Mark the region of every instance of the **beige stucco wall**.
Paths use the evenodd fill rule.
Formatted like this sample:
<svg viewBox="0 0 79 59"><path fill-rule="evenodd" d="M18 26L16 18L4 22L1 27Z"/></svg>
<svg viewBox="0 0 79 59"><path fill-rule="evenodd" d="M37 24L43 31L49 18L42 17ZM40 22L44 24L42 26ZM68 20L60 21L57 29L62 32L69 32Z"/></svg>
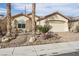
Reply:
<svg viewBox="0 0 79 59"><path fill-rule="evenodd" d="M40 17L35 16L35 17L36 22L39 18ZM32 18L32 14L28 16L30 17L31 18Z"/></svg>
<svg viewBox="0 0 79 59"><path fill-rule="evenodd" d="M21 29L25 31L23 32L27 31L25 32L32 31L32 20L31 22L32 18L31 20L32 15L29 15L30 18L29 18L25 16L20 16L13 19L12 24L13 29L15 25L14 23L15 19L18 23L18 21L23 20L25 23L26 24L24 29ZM37 17L35 17L36 22L39 18ZM18 28L18 32L19 30L21 28Z"/></svg>
<svg viewBox="0 0 79 59"><path fill-rule="evenodd" d="M16 27L15 26L14 20L15 22L15 19L18 23L20 20L23 20L25 23L26 24L28 23L26 22L30 19L29 18L24 16L19 16L21 17L17 17L13 19L12 24L12 28ZM25 24L25 27L26 28L22 28L23 31L24 29L24 32L28 30L30 28L26 27L26 26ZM20 30L20 28L17 29Z"/></svg>
<svg viewBox="0 0 79 59"><path fill-rule="evenodd" d="M53 22L53 20L59 20L56 22L58 23L50 23L49 21L49 25L53 26L52 27L50 30L50 31L55 32L68 32L69 31L68 26L68 20L61 16L57 14L54 15L49 17L45 19L40 21L41 22L37 22L37 25L42 25L43 26L44 25L46 20L50 21L51 20ZM64 21L64 24L63 22L59 23L58 22L59 21Z"/></svg>

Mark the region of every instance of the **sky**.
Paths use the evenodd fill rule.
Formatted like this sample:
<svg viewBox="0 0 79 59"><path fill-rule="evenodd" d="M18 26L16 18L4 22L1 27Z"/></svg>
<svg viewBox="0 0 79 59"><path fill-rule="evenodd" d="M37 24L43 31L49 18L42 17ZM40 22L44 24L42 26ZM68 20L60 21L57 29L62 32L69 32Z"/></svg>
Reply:
<svg viewBox="0 0 79 59"><path fill-rule="evenodd" d="M79 3L37 3L36 6L36 15L39 16L45 16L50 14L54 12L59 12L64 15L69 16L79 16ZM32 11L32 4L30 3L13 3L11 4L12 8L11 6L11 11L12 15L15 15L21 13L25 13L25 9L26 11L26 13L31 13ZM6 3L0 3L0 14L5 15L6 15ZM25 8L26 5L26 10Z"/></svg>

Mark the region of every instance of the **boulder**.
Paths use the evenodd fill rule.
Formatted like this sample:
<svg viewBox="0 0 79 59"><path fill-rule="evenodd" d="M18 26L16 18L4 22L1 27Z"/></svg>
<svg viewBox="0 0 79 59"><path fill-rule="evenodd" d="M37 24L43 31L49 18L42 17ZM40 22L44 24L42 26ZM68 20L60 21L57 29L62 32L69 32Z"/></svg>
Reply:
<svg viewBox="0 0 79 59"><path fill-rule="evenodd" d="M1 42L7 42L11 39L9 38L4 36L4 38L3 36Z"/></svg>
<svg viewBox="0 0 79 59"><path fill-rule="evenodd" d="M10 37L5 36L3 37L2 38L1 42L8 42L14 38Z"/></svg>
<svg viewBox="0 0 79 59"><path fill-rule="evenodd" d="M36 39L34 36L32 37L30 37L29 42L31 42L31 43L35 41Z"/></svg>

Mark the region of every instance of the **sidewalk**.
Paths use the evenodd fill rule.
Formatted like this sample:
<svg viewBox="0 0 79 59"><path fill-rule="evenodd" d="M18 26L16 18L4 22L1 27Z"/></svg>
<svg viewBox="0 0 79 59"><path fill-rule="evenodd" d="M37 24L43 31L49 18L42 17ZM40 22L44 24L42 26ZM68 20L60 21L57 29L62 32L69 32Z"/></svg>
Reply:
<svg viewBox="0 0 79 59"><path fill-rule="evenodd" d="M53 55L51 56L65 53L71 53L72 52L79 51L79 41L72 41L74 42L70 42L58 43L48 44L42 45L28 46L18 47L8 48L0 49L0 56L49 56Z"/></svg>

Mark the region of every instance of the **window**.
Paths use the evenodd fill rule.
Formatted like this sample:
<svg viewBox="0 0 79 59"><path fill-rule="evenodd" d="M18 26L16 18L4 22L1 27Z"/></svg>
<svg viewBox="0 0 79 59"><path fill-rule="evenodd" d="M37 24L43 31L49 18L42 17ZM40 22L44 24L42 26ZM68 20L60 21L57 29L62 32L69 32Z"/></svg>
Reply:
<svg viewBox="0 0 79 59"><path fill-rule="evenodd" d="M22 24L22 28L25 28L25 24Z"/></svg>
<svg viewBox="0 0 79 59"><path fill-rule="evenodd" d="M18 28L21 28L21 24L18 24Z"/></svg>
<svg viewBox="0 0 79 59"><path fill-rule="evenodd" d="M18 28L25 28L25 24L18 24Z"/></svg>

